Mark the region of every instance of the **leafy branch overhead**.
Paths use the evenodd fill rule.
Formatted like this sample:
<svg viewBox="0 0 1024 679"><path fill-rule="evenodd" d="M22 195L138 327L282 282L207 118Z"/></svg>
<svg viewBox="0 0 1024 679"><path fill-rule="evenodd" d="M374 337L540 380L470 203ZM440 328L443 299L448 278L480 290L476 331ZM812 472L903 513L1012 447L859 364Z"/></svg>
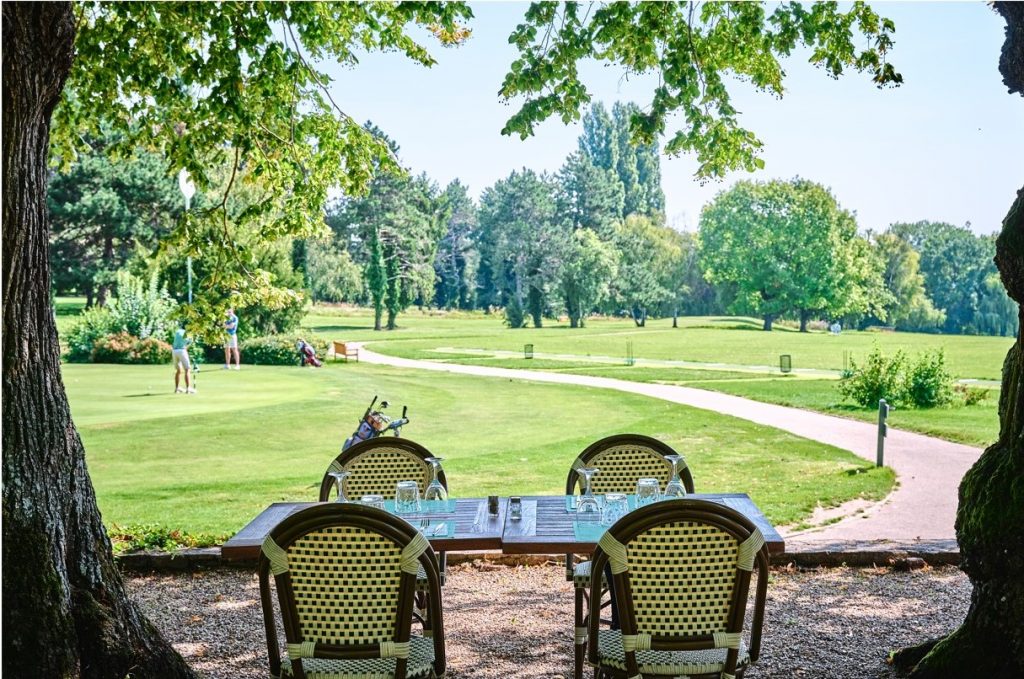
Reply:
<svg viewBox="0 0 1024 679"><path fill-rule="evenodd" d="M685 124L666 143L667 154L695 153L699 162L698 177L720 177L735 169L754 171L765 163L758 157L762 144L755 134L741 125L727 83L729 79L748 82L760 90L782 97L785 73L779 60L800 48L808 50L810 62L836 79L848 69L869 73L879 87L900 85L902 77L886 59L893 45L894 22L879 15L864 2L856 2L844 13L835 2L814 3L806 8L798 2L782 3L769 13L764 4L753 2L648 2L574 3L534 2L508 40L520 51L500 89L502 98L525 100L501 132L529 137L537 124L555 115L566 123L576 120L592 98L579 73L579 62L590 59L621 65L629 76L651 74L658 78L648 106L632 113L631 130L635 143L653 144L665 131L668 116L681 112Z"/></svg>
<svg viewBox="0 0 1024 679"><path fill-rule="evenodd" d="M169 160L168 174L186 167L201 191L223 191L221 196L205 201L210 208L180 222L169 238L170 243L220 259L228 266L241 243L233 224L273 215L260 229L267 240L286 235L306 237L322 230L323 207L332 188L352 196L364 192L377 171L401 172L390 148L347 114L331 95L328 76L318 66L324 59L354 65L362 53L377 50L396 51L427 67L435 61L417 36L449 46L464 41L470 34L463 24L473 14L461 3L207 3L169 2L165 3L84 3L76 6L78 25L75 62L54 117L54 159L65 165L86 147L84 140L97 135L101 121L130 132L122 141L125 154L142 145L162 153ZM228 194L237 189L237 182L218 183L215 171L225 167L261 191L266 199L233 216L227 208ZM267 289L266 276L233 267L251 280L251 287ZM220 229L204 222L220 221Z"/></svg>

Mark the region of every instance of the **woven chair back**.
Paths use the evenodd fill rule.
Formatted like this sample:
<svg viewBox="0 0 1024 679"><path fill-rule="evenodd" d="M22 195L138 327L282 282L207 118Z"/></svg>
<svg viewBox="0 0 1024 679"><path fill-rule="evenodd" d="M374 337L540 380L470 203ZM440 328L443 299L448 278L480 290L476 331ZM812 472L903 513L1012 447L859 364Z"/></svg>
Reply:
<svg viewBox="0 0 1024 679"><path fill-rule="evenodd" d="M674 650L729 647L730 662L734 665L743 625L752 570L757 569L759 585L754 620L755 645L759 646L765 596L761 581L767 579L768 557L762 534L746 517L730 508L712 502L682 499L656 503L628 514L604 534L594 555L593 576L594 592L602 581L604 565L610 564L627 658L633 655L633 649ZM596 615L587 634L595 644L598 624Z"/></svg>
<svg viewBox="0 0 1024 679"><path fill-rule="evenodd" d="M566 494L570 495L582 490L580 476L576 470L583 467L596 467L600 471L592 478L591 489L594 494L617 493L634 493L639 478L657 478L663 488L671 478L672 466L665 456L677 454L670 446L654 438L638 434L621 434L604 438L588 446L573 463L567 481ZM692 476L688 468L684 468L681 478L688 492L694 492Z"/></svg>
<svg viewBox="0 0 1024 679"><path fill-rule="evenodd" d="M627 545L627 556L637 632L658 636L687 635L704 635L728 631L737 578L737 554L739 542L736 537L718 527L691 521L682 521L653 527L635 536Z"/></svg>
<svg viewBox="0 0 1024 679"><path fill-rule="evenodd" d="M328 476L330 472L344 470L350 472L344 483L346 496L351 500L359 500L363 495L377 494L393 499L398 481L414 480L419 484L421 495L425 490L429 477L430 465L425 460L433 455L425 447L413 441L398 437L380 437L355 444L332 461L324 475L320 488L319 501L324 502L330 500L333 495L334 478ZM442 469L440 482L447 489L447 481Z"/></svg>
<svg viewBox="0 0 1024 679"><path fill-rule="evenodd" d="M301 658L376 658L402 657L409 640L417 570L423 568L435 589L439 587L436 557L425 539L405 521L380 510L356 504L327 504L310 507L286 519L271 531L261 550L259 573L265 620L271 620L268 577L273 573L289 654L295 674L301 673ZM267 621L268 644L273 672L276 655L276 635Z"/></svg>

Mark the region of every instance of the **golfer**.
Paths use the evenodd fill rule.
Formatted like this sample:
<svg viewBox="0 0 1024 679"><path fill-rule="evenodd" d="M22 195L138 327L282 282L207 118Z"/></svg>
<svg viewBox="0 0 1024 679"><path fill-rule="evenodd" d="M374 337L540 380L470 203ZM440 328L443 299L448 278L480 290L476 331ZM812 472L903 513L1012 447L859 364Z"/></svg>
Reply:
<svg viewBox="0 0 1024 679"><path fill-rule="evenodd" d="M186 332L183 327L179 327L175 332L173 337L172 352L173 362L175 369L175 393L196 393L196 389L191 385L191 366L187 348L192 343L191 339L186 338ZM183 390L180 385L180 379L183 370L184 372L185 389Z"/></svg>
<svg viewBox="0 0 1024 679"><path fill-rule="evenodd" d="M239 318L235 315L233 307L227 310L227 318L224 324L224 327L227 334L225 345L225 361L224 370L230 369L231 365L231 357L233 352L235 363L234 370L240 370L240 357L238 347L237 333Z"/></svg>

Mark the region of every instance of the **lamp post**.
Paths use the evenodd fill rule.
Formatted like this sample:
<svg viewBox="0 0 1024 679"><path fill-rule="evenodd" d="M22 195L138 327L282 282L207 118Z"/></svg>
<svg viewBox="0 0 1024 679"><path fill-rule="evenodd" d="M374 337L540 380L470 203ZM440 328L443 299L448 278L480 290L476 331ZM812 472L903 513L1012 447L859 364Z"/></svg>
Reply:
<svg viewBox="0 0 1024 679"><path fill-rule="evenodd" d="M190 208L190 202L196 191L196 187L191 180L187 169L182 169L179 173L178 178L179 188L185 199L185 211L188 212ZM190 254L187 259L188 304L192 305L192 259Z"/></svg>

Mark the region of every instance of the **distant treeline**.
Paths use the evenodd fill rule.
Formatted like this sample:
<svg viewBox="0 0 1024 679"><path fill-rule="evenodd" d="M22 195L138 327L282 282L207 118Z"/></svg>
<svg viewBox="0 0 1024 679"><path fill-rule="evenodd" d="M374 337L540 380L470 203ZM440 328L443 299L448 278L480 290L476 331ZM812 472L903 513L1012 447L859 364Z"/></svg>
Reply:
<svg viewBox="0 0 1024 679"><path fill-rule="evenodd" d="M572 327L582 326L590 313L629 316L641 327L649 317L738 313L763 317L766 330L777 320L841 322L846 327L881 325L903 330L1012 336L1018 332L1017 307L1006 295L993 262L994 236L976 236L969 228L943 223L894 224L884 233L859 234L854 215L840 206L827 188L805 179L738 182L703 208L698 233L682 233L666 226L657 147L629 145L631 104L616 104L609 111L598 103L587 112L577 149L554 175L519 169L483 191L477 203L457 179L443 189L426 176L378 174L366 196L345 197L329 205L324 228L311 225L309 239L281 238L266 246L275 216L262 218L253 248L239 253L274 275L276 283L302 292L275 309L251 309L249 316L269 330L287 330L298 322L304 300L363 304L375 308L378 328L395 327L399 314L411 305L499 312L509 327L540 326L548 319L567 316ZM67 171L55 174L50 187L54 292L84 294L90 303L104 303L118 270L159 267L172 295L185 298L186 255L157 247L180 220L182 199L159 156L143 152L116 162L106 159L101 139ZM217 265L193 253L196 294L207 300L230 293L210 285ZM253 210L259 195L234 195L235 211ZM193 203L197 210L218 198L199 195ZM396 157L401 149L388 139Z"/></svg>

